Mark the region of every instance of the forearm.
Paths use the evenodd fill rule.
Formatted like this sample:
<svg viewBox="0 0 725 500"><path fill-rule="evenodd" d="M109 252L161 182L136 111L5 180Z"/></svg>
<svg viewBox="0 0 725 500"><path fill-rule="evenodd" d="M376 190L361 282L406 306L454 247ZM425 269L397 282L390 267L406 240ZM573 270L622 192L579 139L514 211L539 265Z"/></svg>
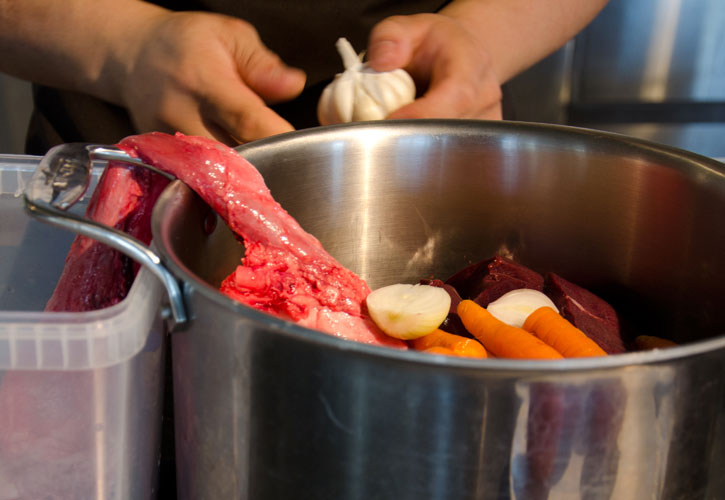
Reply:
<svg viewBox="0 0 725 500"><path fill-rule="evenodd" d="M454 18L464 25L479 41L490 56L494 72L500 82L504 82L556 50L563 45L590 22L606 4L608 0L455 0L440 12Z"/></svg>
<svg viewBox="0 0 725 500"><path fill-rule="evenodd" d="M138 50L140 33L159 16L167 12L162 9L138 0L68 0L64 1L32 0L0 0L0 71L28 80L61 88L89 93L112 102L120 102L121 98L118 77L133 58L133 51Z"/></svg>

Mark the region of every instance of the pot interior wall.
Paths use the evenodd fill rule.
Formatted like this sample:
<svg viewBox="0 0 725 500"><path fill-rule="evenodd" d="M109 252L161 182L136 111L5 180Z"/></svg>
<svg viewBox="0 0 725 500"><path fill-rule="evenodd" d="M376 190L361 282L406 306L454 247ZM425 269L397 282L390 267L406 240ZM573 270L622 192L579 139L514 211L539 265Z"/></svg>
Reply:
<svg viewBox="0 0 725 500"><path fill-rule="evenodd" d="M372 287L430 277L446 278L461 267L500 252L542 273L552 271L599 294L617 308L627 335L644 333L664 336L683 342L724 334L725 319L725 223L725 172L717 162L625 138L566 128L516 124L487 124L480 122L433 122L415 125L406 122L325 129L264 140L239 149L262 173L275 198L343 264L363 276ZM210 232L208 208L190 196L178 213L172 251L192 274L214 287L233 270L244 250L221 222Z"/></svg>

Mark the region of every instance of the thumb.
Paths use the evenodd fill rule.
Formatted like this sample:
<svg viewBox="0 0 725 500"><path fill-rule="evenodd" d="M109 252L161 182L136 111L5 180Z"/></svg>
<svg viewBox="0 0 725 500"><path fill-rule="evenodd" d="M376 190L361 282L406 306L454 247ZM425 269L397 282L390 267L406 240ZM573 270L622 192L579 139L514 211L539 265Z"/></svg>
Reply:
<svg viewBox="0 0 725 500"><path fill-rule="evenodd" d="M282 62L278 56L260 44L246 50L242 62L238 64L240 75L248 87L270 104L294 98L303 90L306 79L306 75L302 70L288 66Z"/></svg>
<svg viewBox="0 0 725 500"><path fill-rule="evenodd" d="M407 66L413 58L415 39L418 35L415 25L401 16L394 16L385 19L376 25L371 32L368 44L367 57L370 67L377 71L389 71Z"/></svg>

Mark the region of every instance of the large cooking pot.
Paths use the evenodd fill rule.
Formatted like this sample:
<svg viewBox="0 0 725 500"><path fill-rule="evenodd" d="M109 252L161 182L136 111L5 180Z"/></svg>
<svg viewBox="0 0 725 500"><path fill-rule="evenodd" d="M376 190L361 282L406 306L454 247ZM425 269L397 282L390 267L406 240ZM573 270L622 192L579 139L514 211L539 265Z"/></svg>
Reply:
<svg viewBox="0 0 725 500"><path fill-rule="evenodd" d="M244 250L223 224L209 224L215 215L185 186L175 182L162 195L153 214L154 241L168 269L183 282L189 325L172 334L178 492L182 499L375 499L587 498L591 499L724 498L725 487L725 168L718 162L689 153L612 134L555 126L467 121L415 121L346 125L295 132L248 144L238 150L261 171L275 198L342 263L363 276L372 287L433 276L444 278L468 264L501 252L540 272L553 271L599 294L617 308L626 332L660 335L682 343L681 347L598 358L557 361L474 360L399 351L341 340L252 310L218 293L218 284L237 264Z"/></svg>
<svg viewBox="0 0 725 500"><path fill-rule="evenodd" d="M178 493L187 499L395 499L562 498L725 498L725 237L725 167L716 161L646 142L599 132L544 125L455 121L415 121L346 125L292 133L246 145L238 151L259 168L277 200L336 257L375 287L427 277L444 278L472 262L500 252L542 273L551 270L597 293L617 308L627 338L643 333L669 337L683 345L669 349L563 361L474 360L399 351L341 340L252 310L218 293L218 285L237 264L244 250L222 222L183 183L172 183L159 200L153 214L154 242L163 259L136 241L61 210L82 194L91 158L135 162L118 150L100 146L64 145L45 156L24 195L28 212L48 222L102 240L148 265L164 281L170 297L175 411Z"/></svg>

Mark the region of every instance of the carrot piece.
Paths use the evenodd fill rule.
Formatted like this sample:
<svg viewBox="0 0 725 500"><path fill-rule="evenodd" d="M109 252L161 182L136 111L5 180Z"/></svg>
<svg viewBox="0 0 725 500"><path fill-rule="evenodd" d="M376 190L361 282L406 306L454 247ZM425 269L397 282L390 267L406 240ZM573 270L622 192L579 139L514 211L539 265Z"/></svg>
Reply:
<svg viewBox="0 0 725 500"><path fill-rule="evenodd" d="M455 356L454 351L450 348L445 347L441 346L432 346L428 348L421 351L422 352L430 354L439 354L444 355Z"/></svg>
<svg viewBox="0 0 725 500"><path fill-rule="evenodd" d="M433 347L443 347L451 350L454 355L466 357L486 358L487 354L486 350L480 342L474 339L469 338L436 329L435 331L427 335L409 341L409 345L415 350L426 351Z"/></svg>
<svg viewBox="0 0 725 500"><path fill-rule="evenodd" d="M584 332L577 328L552 308L544 306L537 309L529 315L524 323L523 328L555 349L565 357L579 357L606 356L607 354L597 343L587 336Z"/></svg>
<svg viewBox="0 0 725 500"><path fill-rule="evenodd" d="M634 342L635 346L638 350L648 350L660 348L665 348L677 346L678 344L670 340L659 337L647 335L640 335L635 338Z"/></svg>
<svg viewBox="0 0 725 500"><path fill-rule="evenodd" d="M523 329L509 325L499 320L484 308L471 300L463 300L458 304L457 312L467 330L482 343L487 350L497 357L508 358L533 359L560 359L564 357L553 348Z"/></svg>

